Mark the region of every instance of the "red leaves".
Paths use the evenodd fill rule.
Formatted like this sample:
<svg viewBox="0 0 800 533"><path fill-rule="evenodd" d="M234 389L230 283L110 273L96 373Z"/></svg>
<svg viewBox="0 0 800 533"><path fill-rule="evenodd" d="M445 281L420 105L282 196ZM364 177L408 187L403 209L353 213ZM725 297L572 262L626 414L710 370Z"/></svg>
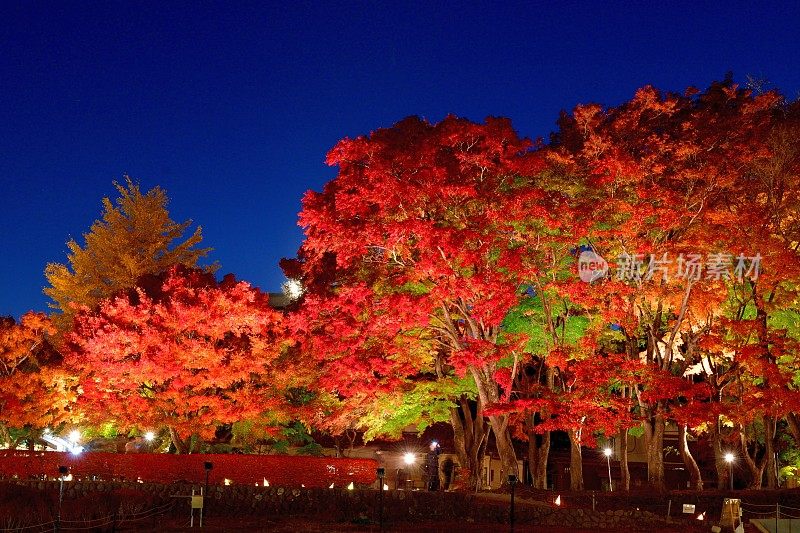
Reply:
<svg viewBox="0 0 800 533"><path fill-rule="evenodd" d="M205 483L207 474L211 485L220 485L227 479L238 485L262 485L265 479L274 487L305 487L328 488L331 483L340 488L345 487L352 482L366 485L374 482L377 463L374 459L359 459L243 454L203 454L181 455L134 453L130 454L86 453L77 456L67 452L28 452L1 450L0 455L0 475L7 477L17 476L22 479L44 476L51 478L57 473L59 466L69 466L70 472L76 480L97 478L107 481L115 480L133 482L137 480L169 484L179 482ZM205 461L213 462L213 469L207 473L204 468Z"/></svg>
<svg viewBox="0 0 800 533"><path fill-rule="evenodd" d="M84 310L76 316L75 330L66 337L65 359L82 377L79 405L91 418L104 421L111 417L121 428L170 426L185 434L213 435L216 425L258 415L266 398L264 384L255 382L254 375L267 377L283 343L282 317L268 307L266 296L244 283L227 278L219 285L211 274L176 266L163 276L141 279L140 288L102 302L96 311Z"/></svg>
<svg viewBox="0 0 800 533"><path fill-rule="evenodd" d="M0 317L0 425L20 428L27 425L39 428L64 421L69 415L68 407L73 397L71 390L73 383L72 377L62 367L61 358L49 342L49 336L55 334L55 328L45 314L29 312L23 315L19 323L8 317Z"/></svg>

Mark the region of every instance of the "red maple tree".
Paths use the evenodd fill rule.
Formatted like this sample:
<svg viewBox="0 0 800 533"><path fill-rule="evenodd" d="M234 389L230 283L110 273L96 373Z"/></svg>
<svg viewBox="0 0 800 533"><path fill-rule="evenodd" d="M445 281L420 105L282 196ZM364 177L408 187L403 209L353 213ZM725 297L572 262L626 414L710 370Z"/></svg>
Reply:
<svg viewBox="0 0 800 533"><path fill-rule="evenodd" d="M275 369L285 338L282 332L282 316L269 307L267 296L244 282L237 282L231 275L218 283L211 273L175 266L165 274L140 278L136 288L102 301L95 310L84 308L76 316L74 329L66 337L64 354L66 362L79 374L81 386L77 407L95 422L112 422L121 429L167 428L178 453L190 451L189 436L212 437L218 425L253 418L280 405L282 376Z"/></svg>
<svg viewBox="0 0 800 533"><path fill-rule="evenodd" d="M0 439L3 443L14 444L8 428L25 428L34 433L67 420L71 416L70 406L74 396L72 389L73 381L61 364L61 357L48 341L49 336L55 334L55 328L47 316L41 313L29 312L22 316L19 322L10 317L0 317Z"/></svg>

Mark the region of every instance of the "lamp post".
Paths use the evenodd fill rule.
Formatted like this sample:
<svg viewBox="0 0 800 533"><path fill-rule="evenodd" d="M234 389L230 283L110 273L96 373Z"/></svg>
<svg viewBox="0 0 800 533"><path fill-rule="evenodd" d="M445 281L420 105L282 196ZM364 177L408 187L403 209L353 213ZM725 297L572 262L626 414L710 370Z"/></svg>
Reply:
<svg viewBox="0 0 800 533"><path fill-rule="evenodd" d="M384 484L385 470L382 466L377 469L377 475L379 483L379 524L380 532L383 533L383 490Z"/></svg>
<svg viewBox="0 0 800 533"><path fill-rule="evenodd" d="M730 490L733 490L732 464L735 458L733 453L727 452L724 456L724 461L728 464L729 486Z"/></svg>
<svg viewBox="0 0 800 533"><path fill-rule="evenodd" d="M64 476L69 474L69 466L59 466L58 468L60 484L59 491L59 495L57 516L55 530L56 532L60 531L61 513L63 497L63 490Z"/></svg>
<svg viewBox="0 0 800 533"><path fill-rule="evenodd" d="M204 461L205 477L205 486L203 496L204 500L208 497L209 485L209 478L210 472L213 468L213 463L210 461ZM204 504L204 508L201 511L201 518L203 513L207 514ZM210 503L210 497L209 500Z"/></svg>
<svg viewBox="0 0 800 533"><path fill-rule="evenodd" d="M612 476L611 475L610 460L613 450L607 446L603 451L603 453L607 460L608 474L609 488L610 492L613 492Z"/></svg>
<svg viewBox="0 0 800 533"><path fill-rule="evenodd" d="M206 495L208 494L209 480L209 476L210 472L213 468L213 463L209 461L205 461L207 462L204 462L205 476L205 491Z"/></svg>
<svg viewBox="0 0 800 533"><path fill-rule="evenodd" d="M510 531L513 533L514 529L515 517L515 511L514 507L515 499L515 486L517 482L517 476L511 473L508 477L508 482L510 486L511 490L510 505Z"/></svg>
<svg viewBox="0 0 800 533"><path fill-rule="evenodd" d="M406 480L404 483L404 487L407 491L408 487L408 483L410 474L410 469L412 465L416 462L416 455L412 452L408 452L403 455L403 461L409 468L409 472L406 476ZM413 490L413 485L412 488Z"/></svg>

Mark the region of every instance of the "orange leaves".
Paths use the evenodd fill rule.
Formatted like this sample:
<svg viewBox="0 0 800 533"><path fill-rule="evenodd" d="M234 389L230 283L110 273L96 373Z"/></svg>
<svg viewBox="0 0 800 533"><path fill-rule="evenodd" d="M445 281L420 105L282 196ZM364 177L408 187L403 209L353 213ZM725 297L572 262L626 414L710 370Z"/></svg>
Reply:
<svg viewBox="0 0 800 533"><path fill-rule="evenodd" d="M69 415L68 409L73 396L71 389L73 385L71 376L63 370L59 355L48 341L49 335L55 334L55 329L50 321L43 313L25 313L18 324L10 317L0 317L0 424L13 427L29 425L38 428L64 421Z"/></svg>
<svg viewBox="0 0 800 533"><path fill-rule="evenodd" d="M227 278L219 285L209 273L178 267L162 276L139 280L148 290L139 288L102 302L96 311L85 309L77 315L75 330L67 336L66 360L81 375L84 392L78 404L95 420L115 420L121 427L170 426L186 434L212 434L215 424L232 422L261 412L267 389L255 379L270 379L268 372L280 354L284 340L282 317L268 306L266 296L244 283Z"/></svg>

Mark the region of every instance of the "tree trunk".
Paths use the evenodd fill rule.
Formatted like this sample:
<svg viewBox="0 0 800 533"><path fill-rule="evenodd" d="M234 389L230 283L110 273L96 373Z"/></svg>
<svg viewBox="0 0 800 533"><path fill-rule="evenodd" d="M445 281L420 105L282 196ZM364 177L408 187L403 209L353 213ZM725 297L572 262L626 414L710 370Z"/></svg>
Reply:
<svg viewBox="0 0 800 533"><path fill-rule="evenodd" d="M665 421L663 415L656 414L643 422L644 430L647 463L648 469L648 483L650 487L660 491L665 489L663 447L663 440L665 429Z"/></svg>
<svg viewBox="0 0 800 533"><path fill-rule="evenodd" d="M512 474L519 476L519 468L508 425L508 416L488 416L495 438L496 447L500 458L502 469L501 475L503 484L507 483L507 475Z"/></svg>
<svg viewBox="0 0 800 533"><path fill-rule="evenodd" d="M488 417L495 439L496 447L501 463L502 484L505 484L509 474L519 475L516 455L508 425L509 415L493 415ZM497 384L493 381L491 369L472 367L470 369L475 381L481 407L499 402L500 398Z"/></svg>
<svg viewBox="0 0 800 533"><path fill-rule="evenodd" d="M691 488L697 491L703 491L703 483L699 467L694 459L688 446L687 433L687 429L686 425L680 424L679 429L678 446L680 454L687 472L689 473Z"/></svg>
<svg viewBox="0 0 800 533"><path fill-rule="evenodd" d="M172 444L174 445L176 450L176 454L185 454L189 452L187 442L181 439L177 431L174 427L169 427L169 432Z"/></svg>
<svg viewBox="0 0 800 533"><path fill-rule="evenodd" d="M551 415L548 411L541 411L533 414L529 417L529 422L527 427L529 468L531 475L533 488L542 489L548 489L548 482L547 471L551 441L551 431L537 432L535 430L536 426L542 422L550 419ZM555 375L553 369L548 366L544 366L544 380L548 390L555 390Z"/></svg>
<svg viewBox="0 0 800 533"><path fill-rule="evenodd" d="M620 476L620 485L619 490L626 491L630 491L630 474L628 460L628 433L627 428L623 427L619 431L618 437L619 443L619 454Z"/></svg>
<svg viewBox="0 0 800 533"><path fill-rule="evenodd" d="M581 440L581 429L570 429L568 432L571 444L570 449L570 487L572 491L583 491L582 461Z"/></svg>
<svg viewBox="0 0 800 533"><path fill-rule="evenodd" d="M793 412L787 413L785 418L787 422L790 432L795 442L795 446L800 447L800 418L797 414Z"/></svg>
<svg viewBox="0 0 800 533"><path fill-rule="evenodd" d="M778 489L778 464L776 460L775 443L777 436L777 422L774 416L764 416L764 439L765 447L764 452L766 461L764 465L764 472L766 475L767 489Z"/></svg>
<svg viewBox="0 0 800 533"><path fill-rule="evenodd" d="M451 422L454 432L454 443L461 470L460 477L469 490L480 490L482 481L481 470L487 440L486 425L479 402L476 417L472 415L470 403L466 396L461 396L458 407L451 408Z"/></svg>
<svg viewBox="0 0 800 533"><path fill-rule="evenodd" d="M0 444L3 444L11 448L12 441L10 433L8 429L5 424L0 423Z"/></svg>
<svg viewBox="0 0 800 533"><path fill-rule="evenodd" d="M764 469L767 489L774 489L778 488L778 477L775 446L776 442L776 421L775 417L765 415L763 418L765 447L765 464Z"/></svg>
<svg viewBox="0 0 800 533"><path fill-rule="evenodd" d="M744 461L750 475L750 481L748 487L752 489L758 489L762 488L763 479L765 464L765 457L758 458L759 443L754 442L752 456L748 444L748 440L744 426L739 426L739 435L742 454Z"/></svg>
<svg viewBox="0 0 800 533"><path fill-rule="evenodd" d="M531 474L533 488L540 489L547 489L547 469L551 439L551 434L548 430L542 433L535 433L535 427L532 420L528 430L528 449L529 467Z"/></svg>
<svg viewBox="0 0 800 533"><path fill-rule="evenodd" d="M710 424L709 441L712 449L717 477L717 489L722 490L728 489L730 485L729 472L729 468L724 459L725 452L722 447L722 440L719 428L719 421L718 418Z"/></svg>

